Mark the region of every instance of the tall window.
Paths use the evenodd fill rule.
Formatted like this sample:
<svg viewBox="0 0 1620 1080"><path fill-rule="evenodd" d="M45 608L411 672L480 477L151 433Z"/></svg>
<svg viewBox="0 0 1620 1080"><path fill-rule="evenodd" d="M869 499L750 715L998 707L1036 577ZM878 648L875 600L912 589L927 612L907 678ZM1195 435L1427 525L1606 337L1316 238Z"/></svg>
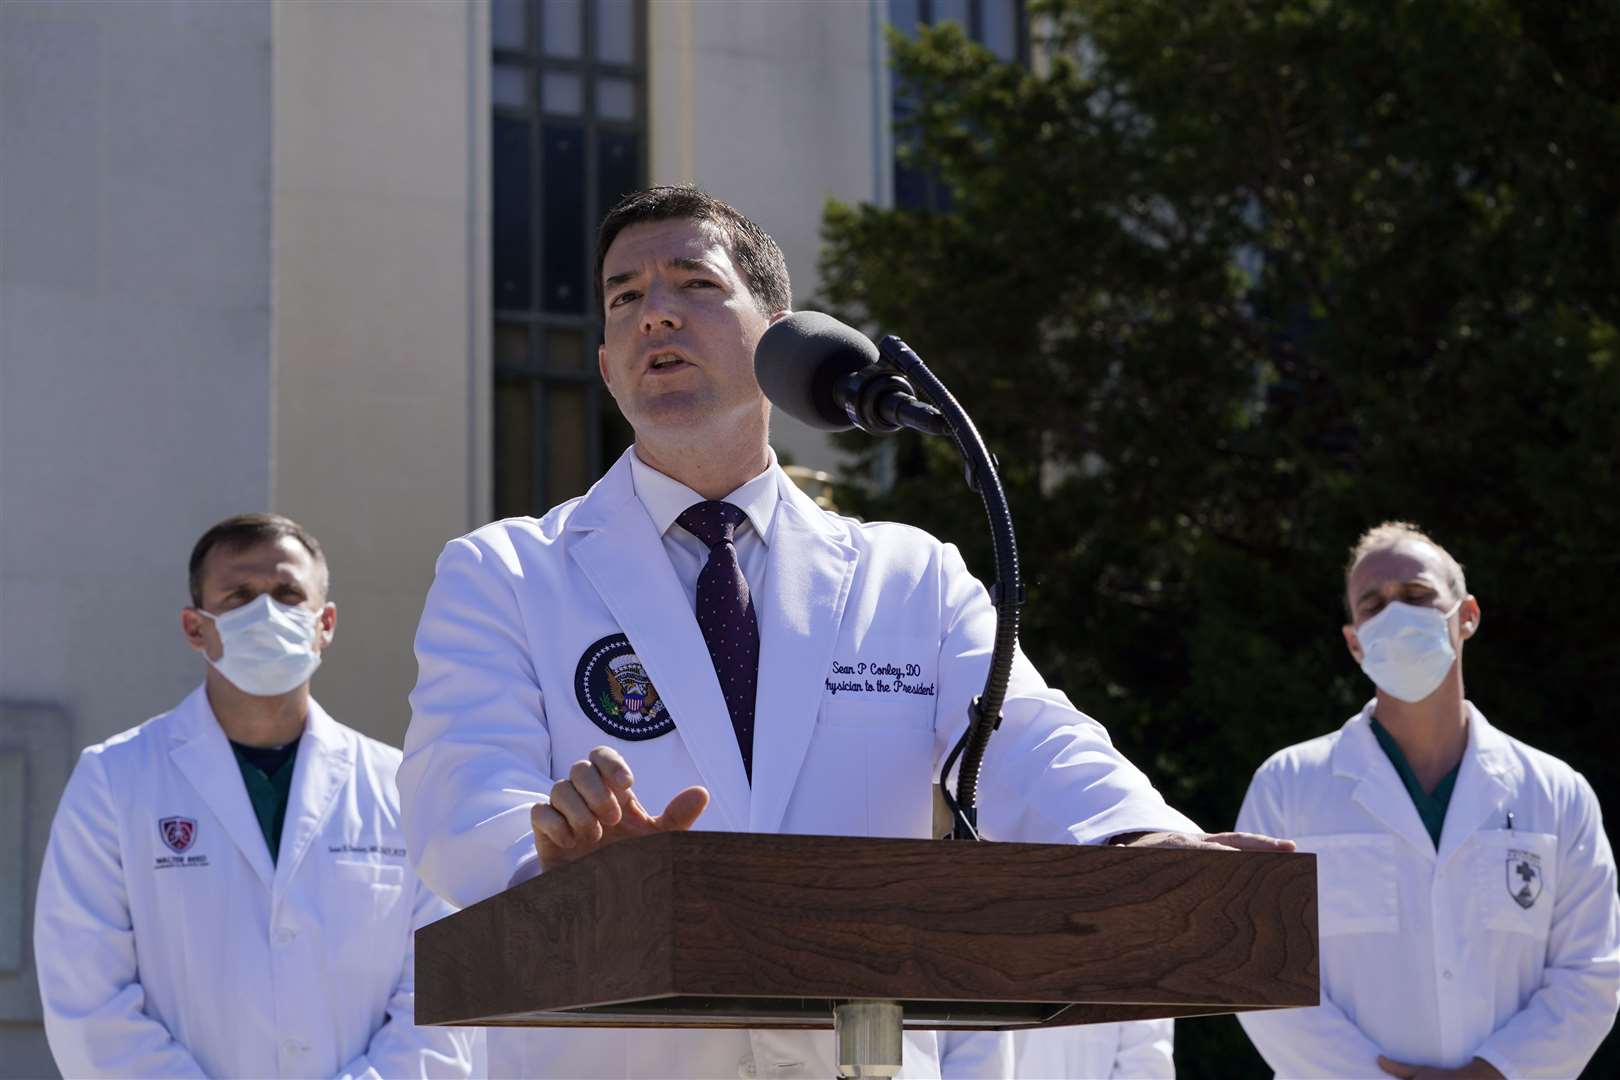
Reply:
<svg viewBox="0 0 1620 1080"><path fill-rule="evenodd" d="M890 24L909 37L915 34L920 26L956 22L970 39L984 45L1000 58L1010 62L1027 62L1027 35L1023 0L888 0ZM897 84L892 95L896 156L893 173L895 206L917 209L945 210L950 208L950 191L928 169L902 163L899 152L905 147L903 124L916 107L905 87Z"/></svg>
<svg viewBox="0 0 1620 1080"><path fill-rule="evenodd" d="M595 225L621 196L646 184L646 79L645 0L493 0L491 71L494 353L494 504L498 516L541 513L556 503L584 492L629 441L629 432L600 383L595 356L601 330L592 281Z"/></svg>

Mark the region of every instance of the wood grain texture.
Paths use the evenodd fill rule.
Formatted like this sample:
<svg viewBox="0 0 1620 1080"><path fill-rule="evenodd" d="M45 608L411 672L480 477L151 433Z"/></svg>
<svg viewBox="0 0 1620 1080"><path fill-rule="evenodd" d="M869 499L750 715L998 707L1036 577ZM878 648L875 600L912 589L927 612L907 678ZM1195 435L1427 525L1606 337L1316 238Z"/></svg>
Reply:
<svg viewBox="0 0 1620 1080"><path fill-rule="evenodd" d="M909 1025L963 1027L1058 1025L1316 1004L1317 998L1315 864L1312 855L691 832L666 834L620 844L510 890L417 932L417 1019L419 1023L604 1024L619 1026L828 1026L833 1001L890 997L905 1002Z"/></svg>

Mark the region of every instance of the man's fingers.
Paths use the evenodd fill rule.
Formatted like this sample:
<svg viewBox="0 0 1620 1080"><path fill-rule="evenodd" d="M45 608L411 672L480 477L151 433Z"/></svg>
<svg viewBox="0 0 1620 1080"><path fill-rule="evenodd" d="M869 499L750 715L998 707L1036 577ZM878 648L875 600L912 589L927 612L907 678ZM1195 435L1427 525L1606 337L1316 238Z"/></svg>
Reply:
<svg viewBox="0 0 1620 1080"><path fill-rule="evenodd" d="M545 803L535 803L531 809L531 826L538 840L559 848L572 848L575 843L571 828L561 814Z"/></svg>
<svg viewBox="0 0 1620 1080"><path fill-rule="evenodd" d="M1206 835L1204 840L1238 850L1276 852L1290 852L1295 850L1295 843L1289 840L1245 832L1226 832Z"/></svg>
<svg viewBox="0 0 1620 1080"><path fill-rule="evenodd" d="M674 796L653 824L660 831L683 831L691 828L708 804L710 796L706 789L700 786L694 786L683 790Z"/></svg>
<svg viewBox="0 0 1620 1080"><path fill-rule="evenodd" d="M551 794L550 806L565 818L573 839L579 846L595 845L602 837L603 825L571 783L565 782L555 786Z"/></svg>
<svg viewBox="0 0 1620 1080"><path fill-rule="evenodd" d="M1167 832L1144 832L1146 833L1125 834L1109 841L1123 846L1143 848L1228 850L1234 850L1226 845L1213 842L1201 835Z"/></svg>
<svg viewBox="0 0 1620 1080"><path fill-rule="evenodd" d="M571 767L569 781L592 813L605 827L617 824L622 816L619 802L596 766L591 761L578 761Z"/></svg>
<svg viewBox="0 0 1620 1080"><path fill-rule="evenodd" d="M1286 852L1295 850L1294 842L1246 832L1228 832L1202 835L1165 832L1134 833L1112 838L1109 843L1121 843L1125 846L1180 849L1239 850L1275 852Z"/></svg>
<svg viewBox="0 0 1620 1080"><path fill-rule="evenodd" d="M627 763L617 751L609 747L600 746L593 749L588 756L590 763L602 777L610 788L620 792L627 791L634 783L633 775Z"/></svg>
<svg viewBox="0 0 1620 1080"><path fill-rule="evenodd" d="M1380 1054L1376 1061L1380 1068L1389 1075L1408 1080L1416 1075L1419 1067L1412 1065L1392 1060Z"/></svg>

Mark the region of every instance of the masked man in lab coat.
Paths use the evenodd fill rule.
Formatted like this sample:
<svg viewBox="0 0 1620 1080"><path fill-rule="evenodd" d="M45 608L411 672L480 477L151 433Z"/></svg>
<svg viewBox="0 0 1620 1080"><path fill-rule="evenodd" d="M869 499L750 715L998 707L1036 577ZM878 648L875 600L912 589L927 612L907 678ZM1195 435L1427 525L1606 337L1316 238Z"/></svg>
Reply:
<svg viewBox="0 0 1620 1080"><path fill-rule="evenodd" d="M626 837L666 828L927 838L934 776L988 670L994 615L986 592L952 547L906 525L860 523L823 511L784 475L767 443L769 407L753 375L753 349L767 325L791 305L786 266L774 241L735 210L691 188L661 188L630 195L605 219L596 249L605 323L599 373L635 433L634 445L585 496L535 518L502 520L450 543L441 556L417 634L419 675L400 779L409 853L428 885L462 906ZM1105 732L1020 659L981 777L981 826L990 837L1036 841L1207 844L1112 747ZM490 1070L510 1076L825 1077L836 1072L831 1034L769 1031L491 1030ZM1007 1072L1010 1039L943 1040L923 1031L908 1035L903 1076Z"/></svg>
<svg viewBox="0 0 1620 1080"><path fill-rule="evenodd" d="M35 948L47 1035L57 1064L67 1077L464 1077L472 1065L469 1033L414 1027L413 928L450 912L407 867L394 777L401 753L337 723L310 697L309 682L333 636L337 610L327 599L328 569L318 542L293 521L273 514L247 514L226 520L202 535L190 559L191 605L180 613L186 641L207 660L204 682L175 709L83 752L59 805L43 866L36 911Z"/></svg>
<svg viewBox="0 0 1620 1080"><path fill-rule="evenodd" d="M1239 816L1239 827L1287 835L1318 856L1322 1002L1317 1008L1238 1015L1253 1042L1281 1077L1575 1077L1610 1030L1620 1001L1620 922L1615 865L1592 788L1575 769L1496 730L1464 695L1461 653L1481 624L1481 606L1467 591L1461 567L1451 555L1410 524L1390 522L1370 530L1357 543L1346 571L1346 646L1376 687L1376 697L1337 731L1281 751L1257 770Z"/></svg>

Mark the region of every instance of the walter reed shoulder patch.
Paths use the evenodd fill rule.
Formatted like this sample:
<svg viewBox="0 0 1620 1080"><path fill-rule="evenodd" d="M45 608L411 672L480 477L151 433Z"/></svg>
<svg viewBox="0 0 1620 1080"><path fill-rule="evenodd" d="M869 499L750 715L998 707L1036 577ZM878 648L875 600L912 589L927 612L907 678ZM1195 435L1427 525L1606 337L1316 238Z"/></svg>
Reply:
<svg viewBox="0 0 1620 1080"><path fill-rule="evenodd" d="M674 720L626 636L616 634L602 638L587 648L578 662L575 679L576 696L583 713L604 731L620 739L638 741L659 737L674 729Z"/></svg>

